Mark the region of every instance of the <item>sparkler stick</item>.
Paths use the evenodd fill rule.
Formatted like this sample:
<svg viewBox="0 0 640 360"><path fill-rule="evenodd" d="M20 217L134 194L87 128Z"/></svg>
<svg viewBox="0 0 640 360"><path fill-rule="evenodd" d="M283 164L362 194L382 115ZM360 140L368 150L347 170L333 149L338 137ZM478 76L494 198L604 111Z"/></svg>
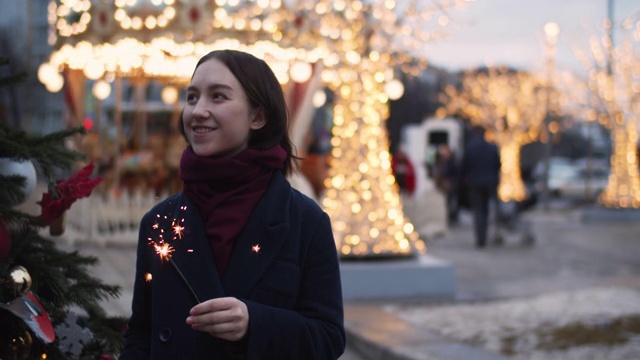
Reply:
<svg viewBox="0 0 640 360"><path fill-rule="evenodd" d="M170 262L181 278L190 291L193 296L198 303L200 303L200 300L182 272L172 258L171 255L174 250L174 248L168 244L163 242L159 243L154 241L153 245L156 252L159 256L161 261L165 260Z"/></svg>
<svg viewBox="0 0 640 360"><path fill-rule="evenodd" d="M198 304L199 303L201 302L198 297L194 290L190 285L186 278L181 271L177 265L170 256L168 259L180 276L185 284L188 288Z"/></svg>

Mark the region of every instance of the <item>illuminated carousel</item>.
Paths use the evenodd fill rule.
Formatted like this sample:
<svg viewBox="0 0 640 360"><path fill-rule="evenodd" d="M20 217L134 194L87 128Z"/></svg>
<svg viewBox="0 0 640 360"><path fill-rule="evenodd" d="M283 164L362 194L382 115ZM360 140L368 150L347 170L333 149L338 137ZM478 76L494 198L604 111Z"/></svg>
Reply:
<svg viewBox="0 0 640 360"><path fill-rule="evenodd" d="M403 213L397 185L391 171L388 139L385 126L389 99L401 96L402 87L396 76L400 71L417 76L428 64L415 55L425 42L437 39L444 34L443 29L449 22L449 11L463 6L467 1L459 0L408 1L400 3L392 0L376 1L191 0L118 0L114 1L58 0L49 4L50 41L54 49L49 60L40 67L40 78L50 91L58 91L63 85L62 73L67 70L78 71L101 87L103 97L118 79L154 79L179 87L190 77L198 58L214 49L229 48L250 52L268 62L285 88L316 78L318 87L328 87L336 96L333 111L334 120L330 166L321 203L332 219L338 250L343 257L404 257L424 253L427 248Z"/></svg>

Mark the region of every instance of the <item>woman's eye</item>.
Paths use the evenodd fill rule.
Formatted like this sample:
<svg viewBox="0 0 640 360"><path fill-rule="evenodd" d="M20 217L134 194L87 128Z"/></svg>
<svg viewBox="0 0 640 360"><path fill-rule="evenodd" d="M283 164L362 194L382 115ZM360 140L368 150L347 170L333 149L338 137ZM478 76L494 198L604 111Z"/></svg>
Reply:
<svg viewBox="0 0 640 360"><path fill-rule="evenodd" d="M197 100L197 96L194 94L187 94L186 98L187 102L192 102Z"/></svg>
<svg viewBox="0 0 640 360"><path fill-rule="evenodd" d="M220 93L214 93L213 95L212 93L212 98L215 99L226 99L226 96L224 94Z"/></svg>

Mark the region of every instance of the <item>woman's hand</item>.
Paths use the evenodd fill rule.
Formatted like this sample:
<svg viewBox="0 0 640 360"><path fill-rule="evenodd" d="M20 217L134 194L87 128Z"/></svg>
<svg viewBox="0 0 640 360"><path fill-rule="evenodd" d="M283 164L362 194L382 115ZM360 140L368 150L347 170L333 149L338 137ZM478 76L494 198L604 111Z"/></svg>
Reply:
<svg viewBox="0 0 640 360"><path fill-rule="evenodd" d="M248 331L249 315L246 304L236 298L230 297L224 297L207 300L193 307L190 311L190 316L186 319L186 323L190 325L194 330L208 332L211 336L230 341L237 341L243 338Z"/></svg>

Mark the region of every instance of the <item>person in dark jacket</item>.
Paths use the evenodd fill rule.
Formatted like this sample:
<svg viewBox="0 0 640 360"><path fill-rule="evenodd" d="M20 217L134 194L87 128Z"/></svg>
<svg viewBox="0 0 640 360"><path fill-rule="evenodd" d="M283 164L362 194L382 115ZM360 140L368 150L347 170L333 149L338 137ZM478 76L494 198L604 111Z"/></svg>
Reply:
<svg viewBox="0 0 640 360"><path fill-rule="evenodd" d="M459 167L455 155L447 143L438 144L433 174L436 187L445 196L446 202L448 224L452 225L458 222L458 213L459 171Z"/></svg>
<svg viewBox="0 0 640 360"><path fill-rule="evenodd" d="M472 131L472 137L465 146L462 164L462 179L467 189L473 217L474 231L475 240L477 248L482 248L486 246L489 221L489 212L491 202L496 200L500 174L501 163L498 149L495 144L487 142L484 136L485 132L484 128L479 126L475 126Z"/></svg>
<svg viewBox="0 0 640 360"><path fill-rule="evenodd" d="M218 49L202 57L196 67L189 86L181 120L181 130L189 144L181 156L180 176L184 183L183 191L164 200L146 214L140 224L132 310L119 360L166 359L336 359L344 352L346 342L343 321L343 307L338 257L329 217L314 201L292 188L284 175L293 170L294 155L288 132L288 115L281 87L272 71L264 61L244 52Z"/></svg>

